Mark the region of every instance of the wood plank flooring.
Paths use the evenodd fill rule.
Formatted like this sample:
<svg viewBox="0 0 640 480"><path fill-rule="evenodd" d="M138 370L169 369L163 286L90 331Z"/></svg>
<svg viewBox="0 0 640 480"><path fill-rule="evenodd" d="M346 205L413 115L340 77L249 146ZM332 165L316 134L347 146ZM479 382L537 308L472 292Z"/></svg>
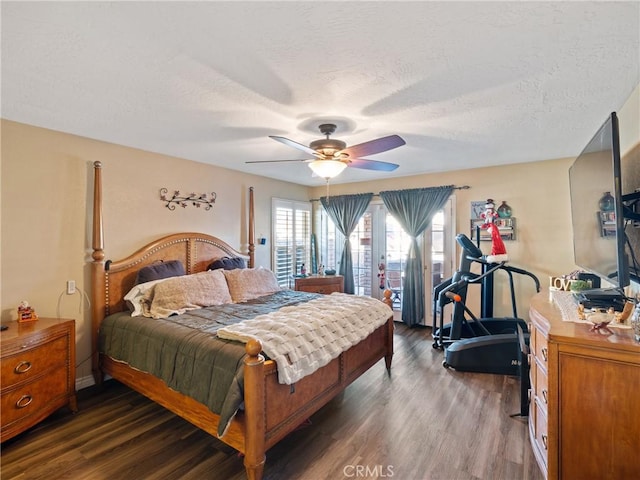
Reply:
<svg viewBox="0 0 640 480"><path fill-rule="evenodd" d="M386 479L407 480L453 480L462 479L511 480L542 480L528 440L526 419L509 417L520 409L518 378L497 375L465 373L446 370L441 366L443 352L432 349L431 328L409 328L396 323L395 352L391 378L381 361L297 430L267 452L264 480ZM0 459L1 479L163 480L178 479L243 480L245 476L242 460L234 450L119 383L110 380L104 389L91 388L79 392L79 412L75 415L63 409L40 424L3 444Z"/></svg>

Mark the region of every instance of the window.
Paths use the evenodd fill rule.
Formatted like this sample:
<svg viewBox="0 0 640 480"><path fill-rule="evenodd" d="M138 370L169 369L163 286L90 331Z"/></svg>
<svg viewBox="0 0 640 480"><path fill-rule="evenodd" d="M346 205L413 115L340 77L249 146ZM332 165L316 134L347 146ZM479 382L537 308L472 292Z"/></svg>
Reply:
<svg viewBox="0 0 640 480"><path fill-rule="evenodd" d="M311 203L279 199L272 199L273 234L272 269L276 275L279 285L284 288L292 288L294 275L300 272L303 263L309 271L310 265L311 212Z"/></svg>

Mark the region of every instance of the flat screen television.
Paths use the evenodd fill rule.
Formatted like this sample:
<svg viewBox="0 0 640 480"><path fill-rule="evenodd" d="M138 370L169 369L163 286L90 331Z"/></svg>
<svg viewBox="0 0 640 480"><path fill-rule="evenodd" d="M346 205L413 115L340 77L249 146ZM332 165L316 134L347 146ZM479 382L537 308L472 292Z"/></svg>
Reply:
<svg viewBox="0 0 640 480"><path fill-rule="evenodd" d="M591 292L593 298L601 296L604 302L623 296L623 288L630 283L629 255L627 251L622 186L618 120L615 111L607 119L575 160L569 171L571 207L575 264L583 269L596 275L610 284L611 288Z"/></svg>

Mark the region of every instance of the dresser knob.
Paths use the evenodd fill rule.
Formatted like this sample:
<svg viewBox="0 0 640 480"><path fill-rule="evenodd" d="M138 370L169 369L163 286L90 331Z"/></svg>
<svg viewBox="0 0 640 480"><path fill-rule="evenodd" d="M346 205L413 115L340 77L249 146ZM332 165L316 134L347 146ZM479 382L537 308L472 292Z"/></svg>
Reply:
<svg viewBox="0 0 640 480"><path fill-rule="evenodd" d="M25 373L30 370L32 366L31 362L27 361L20 361L22 362L18 363L14 369L15 374L21 374Z"/></svg>
<svg viewBox="0 0 640 480"><path fill-rule="evenodd" d="M27 407L33 400L32 396L30 395L23 395L16 403L16 408L21 409Z"/></svg>
<svg viewBox="0 0 640 480"><path fill-rule="evenodd" d="M548 361L548 352L547 348L542 348L541 351L543 357L545 361Z"/></svg>
<svg viewBox="0 0 640 480"><path fill-rule="evenodd" d="M541 391L545 404L548 404L548 394L546 389L543 389L542 392Z"/></svg>
<svg viewBox="0 0 640 480"><path fill-rule="evenodd" d="M542 440L545 450L548 450L548 439L547 435L543 435L541 436Z"/></svg>

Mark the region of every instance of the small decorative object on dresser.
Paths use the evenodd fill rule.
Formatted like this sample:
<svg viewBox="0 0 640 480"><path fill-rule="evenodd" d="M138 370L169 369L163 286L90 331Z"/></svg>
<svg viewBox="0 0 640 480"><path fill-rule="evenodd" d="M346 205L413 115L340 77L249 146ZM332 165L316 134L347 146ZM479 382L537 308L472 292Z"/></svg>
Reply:
<svg viewBox="0 0 640 480"><path fill-rule="evenodd" d="M335 292L343 293L344 289L343 276L339 275L333 275L331 276L311 276L304 278L295 278L295 290L309 292L313 293L328 294Z"/></svg>
<svg viewBox="0 0 640 480"><path fill-rule="evenodd" d="M42 318L37 322L19 323L0 334L0 391L1 399L0 422L0 441L4 442L36 424L64 405L68 405L73 412L77 411L75 384L75 320Z"/></svg>
<svg viewBox="0 0 640 480"><path fill-rule="evenodd" d="M635 341L640 343L640 299L636 299L635 306L630 321L631 326L634 332Z"/></svg>
<svg viewBox="0 0 640 480"><path fill-rule="evenodd" d="M22 323L23 322L30 322L38 320L38 317L34 309L29 304L27 300L23 300L18 307L18 316L17 321Z"/></svg>

